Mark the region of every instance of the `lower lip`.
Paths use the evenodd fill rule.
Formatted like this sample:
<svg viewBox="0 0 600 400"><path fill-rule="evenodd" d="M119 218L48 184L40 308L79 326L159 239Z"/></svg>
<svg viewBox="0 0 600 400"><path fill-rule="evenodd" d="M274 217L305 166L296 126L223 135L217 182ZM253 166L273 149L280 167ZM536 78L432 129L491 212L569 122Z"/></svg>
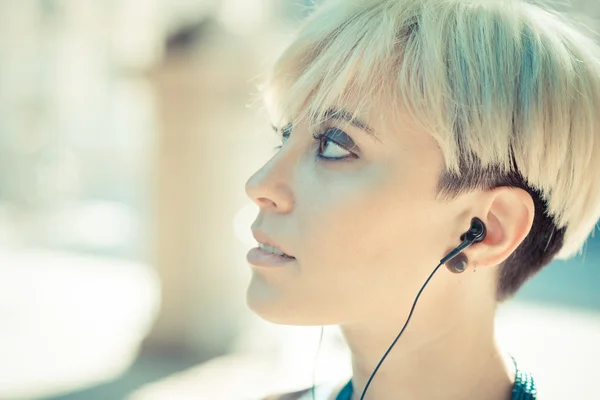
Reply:
<svg viewBox="0 0 600 400"><path fill-rule="evenodd" d="M248 252L247 257L247 261L251 264L255 266L273 267L280 266L285 266L295 261L297 259L278 255L264 251L256 246Z"/></svg>

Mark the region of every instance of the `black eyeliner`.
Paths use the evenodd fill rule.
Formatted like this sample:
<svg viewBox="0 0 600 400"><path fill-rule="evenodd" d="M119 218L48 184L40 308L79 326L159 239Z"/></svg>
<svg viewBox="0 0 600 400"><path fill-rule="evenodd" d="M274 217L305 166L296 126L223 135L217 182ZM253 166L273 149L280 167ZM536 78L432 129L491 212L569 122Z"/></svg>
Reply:
<svg viewBox="0 0 600 400"><path fill-rule="evenodd" d="M350 149L356 148L356 145L352 139L343 131L337 128L328 128L319 133L317 132L313 133L313 137L318 143L317 158L326 161L340 161L359 158L357 157L359 156ZM348 155L340 157L325 157L320 152L321 144L326 141L329 141L349 153ZM331 132L335 132L335 134L330 134Z"/></svg>

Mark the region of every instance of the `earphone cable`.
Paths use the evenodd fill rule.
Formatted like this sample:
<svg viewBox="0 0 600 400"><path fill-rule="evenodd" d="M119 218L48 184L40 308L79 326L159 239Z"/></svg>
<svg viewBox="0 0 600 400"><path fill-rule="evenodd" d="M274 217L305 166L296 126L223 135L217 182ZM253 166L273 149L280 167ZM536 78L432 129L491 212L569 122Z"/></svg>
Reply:
<svg viewBox="0 0 600 400"><path fill-rule="evenodd" d="M401 336L405 330L408 325L420 296L426 286L434 275L443 264L439 263L422 286L417 295L414 301L406 321L400 332L385 353L372 373L366 384L361 396L359 400L363 400L368 388L376 373L387 356Z"/></svg>

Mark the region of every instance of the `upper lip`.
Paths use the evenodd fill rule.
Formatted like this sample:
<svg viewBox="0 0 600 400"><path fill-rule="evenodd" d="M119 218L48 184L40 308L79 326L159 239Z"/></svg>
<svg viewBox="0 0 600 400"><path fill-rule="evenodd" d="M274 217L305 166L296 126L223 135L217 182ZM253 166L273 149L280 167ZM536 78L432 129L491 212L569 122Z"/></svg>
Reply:
<svg viewBox="0 0 600 400"><path fill-rule="evenodd" d="M281 247L278 243L273 240L265 233L261 231L257 230L252 230L252 234L256 241L263 244L269 245L278 249L285 253L287 255L291 257L293 257L293 255L288 252L285 248Z"/></svg>

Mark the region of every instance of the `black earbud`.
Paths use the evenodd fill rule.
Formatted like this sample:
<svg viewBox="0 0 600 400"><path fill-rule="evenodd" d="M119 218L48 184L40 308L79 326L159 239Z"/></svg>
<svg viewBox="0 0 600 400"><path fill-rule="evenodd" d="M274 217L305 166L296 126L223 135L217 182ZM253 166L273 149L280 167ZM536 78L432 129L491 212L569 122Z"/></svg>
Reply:
<svg viewBox="0 0 600 400"><path fill-rule="evenodd" d="M485 224L479 218L475 217L471 220L471 225L469 230L461 235L460 240L465 241L470 241L470 244L483 241L487 233Z"/></svg>
<svg viewBox="0 0 600 400"><path fill-rule="evenodd" d="M461 235L460 239L462 243L444 257L440 262L440 264L446 264L446 266L452 273L461 273L465 271L468 265L468 258L461 252L474 243L483 241L486 235L486 228L484 223L478 217L473 217L471 223L469 230Z"/></svg>

